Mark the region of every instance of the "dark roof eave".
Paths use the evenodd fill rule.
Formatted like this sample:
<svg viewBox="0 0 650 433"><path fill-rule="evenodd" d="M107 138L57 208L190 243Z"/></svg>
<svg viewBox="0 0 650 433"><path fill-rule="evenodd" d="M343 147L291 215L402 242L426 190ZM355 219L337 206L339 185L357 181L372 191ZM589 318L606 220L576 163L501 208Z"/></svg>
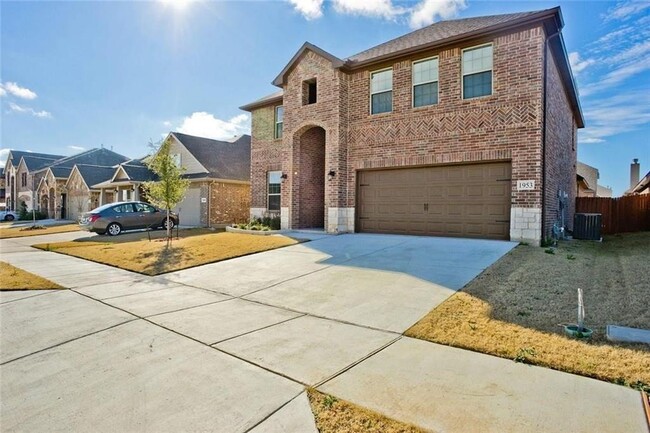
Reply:
<svg viewBox="0 0 650 433"><path fill-rule="evenodd" d="M239 107L240 110L251 112L253 109L269 105L275 104L278 102L283 102L283 95L280 95L274 98L270 98L259 101L255 101L245 105Z"/></svg>

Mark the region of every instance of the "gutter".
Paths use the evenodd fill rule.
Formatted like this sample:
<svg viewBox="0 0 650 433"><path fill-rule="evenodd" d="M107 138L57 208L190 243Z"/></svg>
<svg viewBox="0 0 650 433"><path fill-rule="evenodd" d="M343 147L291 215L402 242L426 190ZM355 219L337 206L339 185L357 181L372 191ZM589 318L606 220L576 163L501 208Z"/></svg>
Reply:
<svg viewBox="0 0 650 433"><path fill-rule="evenodd" d="M553 38L559 36L561 31L561 26L558 26L557 32L547 37L544 42L543 65L544 76L542 97L543 101L542 142L542 188L541 192L542 208L541 221L542 237L541 241L544 242L546 217L545 216L546 198L546 145L547 111L547 98L548 64L548 59L549 41Z"/></svg>

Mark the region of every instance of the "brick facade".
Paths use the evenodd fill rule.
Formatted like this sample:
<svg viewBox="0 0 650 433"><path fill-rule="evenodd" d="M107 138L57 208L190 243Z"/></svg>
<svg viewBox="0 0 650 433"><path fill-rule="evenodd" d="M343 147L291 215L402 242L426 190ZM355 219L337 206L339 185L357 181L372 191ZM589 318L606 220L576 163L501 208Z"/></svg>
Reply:
<svg viewBox="0 0 650 433"><path fill-rule="evenodd" d="M547 116L545 159L545 179L543 226L543 237L547 238L551 236L554 223L563 219L559 194L566 194L564 210L564 224L571 231L573 227L573 217L575 210L575 199L577 190L576 181L577 149L577 132L575 122L572 115L569 102L564 91L555 58L548 51L547 56L546 96Z"/></svg>
<svg viewBox="0 0 650 433"><path fill-rule="evenodd" d="M239 223L248 221L249 217L250 201L250 185L247 183L233 183L219 182L215 181L210 184L210 206L209 227L218 227L234 223Z"/></svg>
<svg viewBox="0 0 650 433"><path fill-rule="evenodd" d="M489 37L478 38L462 44L434 49L363 69L347 72L334 68L330 60L312 51L305 51L285 75L282 98L252 109L252 208L258 213L266 207L267 172L281 169L287 176L282 185L283 224L288 228L306 227L314 222L316 207L324 211L324 224L328 231L353 231L358 170L366 169L498 161L510 161L512 166L511 193L511 238L536 242L549 234L558 213L557 189L569 193L568 203L572 203L575 192L575 144L576 122L553 56L549 55L546 102L550 112L546 124L546 167L547 179L543 179L544 52L546 37L543 25L539 23ZM466 100L462 99L462 49L491 42L493 49L493 93L488 96ZM412 62L433 56L439 59L439 101L435 105L412 108ZM393 69L393 110L389 113L370 115L370 73L388 67ZM325 167L312 165L314 146L305 146L306 138L324 129ZM304 106L304 82L315 78L318 85L318 102ZM278 105L284 105L283 139L273 139L274 109ZM517 191L517 180L531 180L535 182L534 190ZM573 205L568 205L565 219L570 225L573 215ZM317 193L324 180L324 204ZM329 170L337 174L327 181Z"/></svg>

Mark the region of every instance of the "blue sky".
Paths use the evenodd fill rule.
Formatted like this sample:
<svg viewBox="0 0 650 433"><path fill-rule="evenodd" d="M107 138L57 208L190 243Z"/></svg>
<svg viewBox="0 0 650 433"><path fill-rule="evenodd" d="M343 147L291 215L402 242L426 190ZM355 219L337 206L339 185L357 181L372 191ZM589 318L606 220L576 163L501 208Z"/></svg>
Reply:
<svg viewBox="0 0 650 433"><path fill-rule="evenodd" d="M629 163L639 157L643 174L650 168L650 2L574 2L434 0L403 2L387 0L315 0L218 2L205 0L127 1L1 1L0 6L0 150L2 164L8 148L68 155L102 145L133 158L146 154L149 140L156 141L171 130L223 139L249 130L250 118L237 107L278 89L269 84L304 41L309 41L340 57L348 56L432 22L447 19L544 9L560 5L565 21L564 36L578 84L587 127L579 132L579 159L600 169L601 184L612 186L618 196L629 186Z"/></svg>

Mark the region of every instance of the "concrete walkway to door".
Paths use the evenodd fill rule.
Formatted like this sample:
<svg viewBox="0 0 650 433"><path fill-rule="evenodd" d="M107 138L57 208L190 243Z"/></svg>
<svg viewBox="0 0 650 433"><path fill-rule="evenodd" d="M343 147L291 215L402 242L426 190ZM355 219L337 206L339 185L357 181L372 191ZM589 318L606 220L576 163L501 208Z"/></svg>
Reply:
<svg viewBox="0 0 650 433"><path fill-rule="evenodd" d="M73 238L77 233L0 241L2 260L72 288L64 291L0 292L0 415L4 431L185 431L313 433L316 429L303 390L306 385L433 431L458 432L574 431L579 432L646 432L639 394L629 388L404 337L401 333L516 245L508 242L400 236L362 235L323 236L310 242L155 277L145 276L62 255L32 249L27 245Z"/></svg>

